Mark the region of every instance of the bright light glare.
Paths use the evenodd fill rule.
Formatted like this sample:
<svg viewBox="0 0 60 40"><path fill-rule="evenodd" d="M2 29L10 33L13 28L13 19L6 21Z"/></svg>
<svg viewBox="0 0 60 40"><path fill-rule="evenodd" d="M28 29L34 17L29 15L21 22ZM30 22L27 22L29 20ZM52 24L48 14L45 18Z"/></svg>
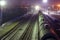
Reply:
<svg viewBox="0 0 60 40"><path fill-rule="evenodd" d="M60 7L60 4L56 5L59 7Z"/></svg>
<svg viewBox="0 0 60 40"><path fill-rule="evenodd" d="M47 3L47 0L43 0L43 3Z"/></svg>
<svg viewBox="0 0 60 40"><path fill-rule="evenodd" d="M6 5L6 1L0 1L0 6L2 6L2 7Z"/></svg>
<svg viewBox="0 0 60 40"><path fill-rule="evenodd" d="M35 8L37 10L41 9L40 8L40 6L36 5Z"/></svg>

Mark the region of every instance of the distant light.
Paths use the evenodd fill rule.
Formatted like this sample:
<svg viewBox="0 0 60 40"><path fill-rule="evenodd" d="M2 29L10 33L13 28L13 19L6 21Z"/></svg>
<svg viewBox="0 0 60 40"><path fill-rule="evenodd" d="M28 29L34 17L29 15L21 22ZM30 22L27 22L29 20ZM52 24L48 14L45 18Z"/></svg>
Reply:
<svg viewBox="0 0 60 40"><path fill-rule="evenodd" d="M41 0L44 2L42 3L47 3L47 0Z"/></svg>
<svg viewBox="0 0 60 40"><path fill-rule="evenodd" d="M60 4L58 4L57 7L60 7Z"/></svg>
<svg viewBox="0 0 60 40"><path fill-rule="evenodd" d="M0 0L0 6L3 7L6 5L6 1L2 0L1 2Z"/></svg>
<svg viewBox="0 0 60 40"><path fill-rule="evenodd" d="M35 8L37 10L41 9L40 8L40 6L36 5Z"/></svg>

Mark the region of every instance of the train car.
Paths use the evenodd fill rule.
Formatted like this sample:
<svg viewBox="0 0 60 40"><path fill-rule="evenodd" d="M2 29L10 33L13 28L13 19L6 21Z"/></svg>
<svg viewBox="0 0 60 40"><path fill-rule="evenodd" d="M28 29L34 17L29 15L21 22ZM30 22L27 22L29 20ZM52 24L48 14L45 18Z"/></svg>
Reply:
<svg viewBox="0 0 60 40"><path fill-rule="evenodd" d="M40 11L39 18L39 23L40 35L40 40L57 40L57 38L55 34L54 33L54 28L53 31L51 26L50 26L48 21L45 16L47 15L45 15L41 12Z"/></svg>

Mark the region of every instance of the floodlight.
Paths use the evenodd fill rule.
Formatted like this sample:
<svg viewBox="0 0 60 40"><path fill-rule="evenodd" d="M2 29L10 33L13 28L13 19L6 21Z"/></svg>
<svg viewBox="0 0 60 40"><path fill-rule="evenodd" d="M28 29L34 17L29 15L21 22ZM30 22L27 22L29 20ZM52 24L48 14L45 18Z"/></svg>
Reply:
<svg viewBox="0 0 60 40"><path fill-rule="evenodd" d="M47 3L47 0L41 0L44 2L42 3Z"/></svg>
<svg viewBox="0 0 60 40"><path fill-rule="evenodd" d="M0 6L3 7L6 5L6 1L0 1Z"/></svg>
<svg viewBox="0 0 60 40"><path fill-rule="evenodd" d="M41 9L40 8L40 6L36 5L35 8L37 10Z"/></svg>

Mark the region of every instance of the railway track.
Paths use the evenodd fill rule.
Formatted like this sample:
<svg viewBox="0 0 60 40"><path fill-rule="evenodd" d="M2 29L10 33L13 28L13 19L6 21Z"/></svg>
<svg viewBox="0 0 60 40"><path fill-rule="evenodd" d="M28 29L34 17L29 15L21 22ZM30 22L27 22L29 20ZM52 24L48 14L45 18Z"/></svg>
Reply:
<svg viewBox="0 0 60 40"><path fill-rule="evenodd" d="M3 37L0 38L2 40L28 40L28 39L31 40L31 37L32 37L32 32L33 32L34 24L35 24L36 18L37 16L36 15L32 15L32 17L30 17L30 19L28 19L29 17L27 18L28 20L25 20L25 21L23 20L11 30L6 34ZM18 32L20 32L21 33L18 38L15 39L15 37L17 37L16 35L17 35ZM25 27L25 25L27 26ZM22 18L25 19L25 18ZM23 26L20 25L23 25ZM30 20L28 21L28 20ZM28 22L26 23L26 22ZM25 29L23 30L23 29ZM24 24L24 25L23 24ZM26 24L27 24L27 25ZM23 27L24 26L24 27ZM22 30L22 31L21 30ZM22 32L22 33L21 32Z"/></svg>
<svg viewBox="0 0 60 40"><path fill-rule="evenodd" d="M32 36L33 28L35 24L36 18L35 16L34 16L31 21L30 24L29 26L28 24L28 28L27 28L25 33L22 38L19 39L22 40L31 40Z"/></svg>
<svg viewBox="0 0 60 40"><path fill-rule="evenodd" d="M24 22L25 21L20 20L22 21L11 30L1 37L0 38L1 40L5 40L5 38L6 38L10 35L15 32L15 30L19 28L18 26ZM30 14L29 16L31 16ZM24 20L24 17L23 18Z"/></svg>

